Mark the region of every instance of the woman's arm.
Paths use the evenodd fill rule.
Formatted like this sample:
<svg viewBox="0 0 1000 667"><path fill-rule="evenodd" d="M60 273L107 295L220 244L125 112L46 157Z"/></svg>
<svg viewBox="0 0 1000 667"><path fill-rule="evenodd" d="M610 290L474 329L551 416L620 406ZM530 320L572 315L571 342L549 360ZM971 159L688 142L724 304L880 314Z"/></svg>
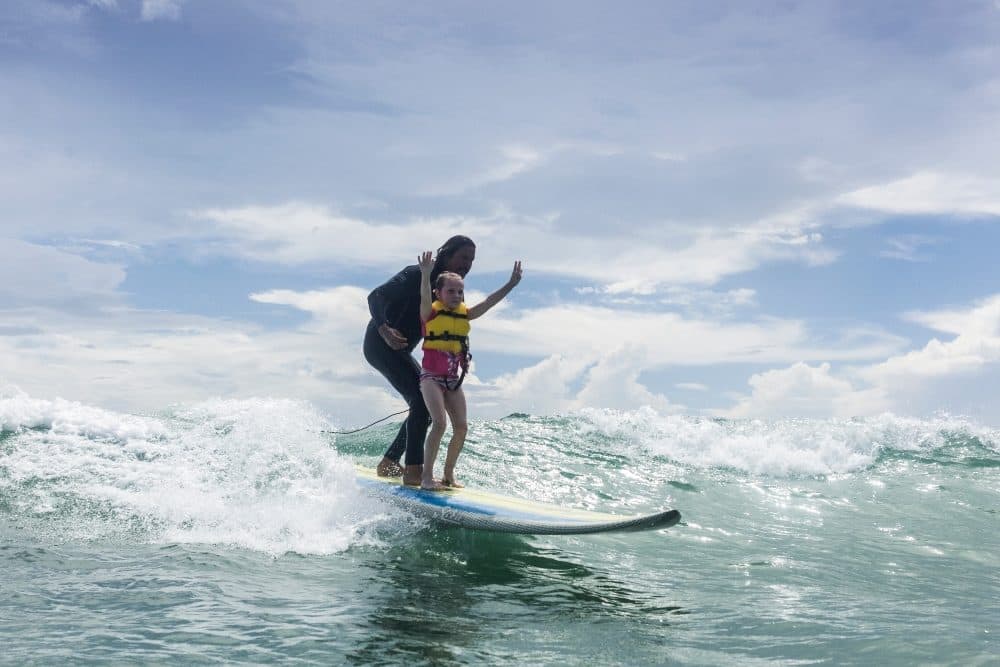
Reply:
<svg viewBox="0 0 1000 667"><path fill-rule="evenodd" d="M400 303L410 299L413 295L413 278L412 267L406 267L383 284L371 291L367 299L371 316L375 320L376 324L381 325L388 322L388 313L391 308L398 308Z"/></svg>
<svg viewBox="0 0 1000 667"><path fill-rule="evenodd" d="M414 267L407 267L385 283L374 289L368 296L368 303L371 316L377 327L379 334L391 349L398 350L405 348L409 341L400 331L390 324L388 315L391 310L398 310L399 304L413 298Z"/></svg>
<svg viewBox="0 0 1000 667"><path fill-rule="evenodd" d="M482 302L468 309L468 319L473 320L481 316L498 303L520 282L522 274L521 261L516 261L510 278L508 282L498 290L491 294Z"/></svg>

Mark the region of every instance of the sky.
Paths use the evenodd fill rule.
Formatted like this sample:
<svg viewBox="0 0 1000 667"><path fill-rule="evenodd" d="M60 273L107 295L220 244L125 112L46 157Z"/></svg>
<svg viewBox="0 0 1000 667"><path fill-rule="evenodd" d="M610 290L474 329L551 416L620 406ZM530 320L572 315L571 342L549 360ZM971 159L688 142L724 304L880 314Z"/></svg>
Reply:
<svg viewBox="0 0 1000 667"><path fill-rule="evenodd" d="M759 419L958 415L1000 426L1000 276L994 256L1000 237L1000 0L891 2L337 2L329 0L6 0L0 8L0 394L64 399L144 413L213 398L281 397L308 401L337 424L356 426L406 406L360 355L369 291L455 233L474 238L478 257L465 285L470 306L506 282L515 259L524 263L522 284L472 328L473 369L465 386L472 418L649 406L663 414Z"/></svg>

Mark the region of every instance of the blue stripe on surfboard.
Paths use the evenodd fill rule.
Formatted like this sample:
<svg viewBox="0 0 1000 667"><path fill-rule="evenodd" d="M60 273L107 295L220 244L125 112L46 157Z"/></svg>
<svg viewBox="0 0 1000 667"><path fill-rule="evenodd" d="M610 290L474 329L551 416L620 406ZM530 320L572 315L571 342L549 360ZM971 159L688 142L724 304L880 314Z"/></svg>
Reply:
<svg viewBox="0 0 1000 667"><path fill-rule="evenodd" d="M417 503L421 503L424 497L444 497L452 500L459 499L464 503L488 511L496 511L499 517L507 513L521 512L546 517L551 517L555 520L571 520L588 523L621 521L622 516L588 510L564 507L517 497L502 495L479 489L462 488L436 492L419 490L415 487L403 487L400 478L378 477L373 470L360 465L355 466L358 482L363 480L375 491L390 493L393 487L407 489L418 495L412 496L395 496Z"/></svg>
<svg viewBox="0 0 1000 667"><path fill-rule="evenodd" d="M441 491L431 491L402 485L399 478L378 477L371 469L356 465L357 481L366 488L417 513L436 521L472 529L521 534L587 534L607 532L655 530L672 526L680 521L681 515L677 510L669 509L650 514L625 516L557 506L481 490L464 488Z"/></svg>
<svg viewBox="0 0 1000 667"><path fill-rule="evenodd" d="M515 516L530 517L534 520L586 523L615 522L630 518L617 515L572 508L567 508L511 496L506 496L478 489L461 488L435 492L402 485L399 478L378 477L371 471L358 465L356 469L359 482L364 481L371 489L432 508L454 510L465 508L472 512L486 516L511 517Z"/></svg>
<svg viewBox="0 0 1000 667"><path fill-rule="evenodd" d="M430 506L444 508L486 516L501 516L507 519L519 521L572 523L584 524L607 521L606 515L587 517L570 516L559 512L557 508L550 512L531 512L505 507L500 508L493 506L466 500L447 491L436 492L398 485L392 485L359 477L358 482L385 493L404 498ZM614 517L620 520L633 517Z"/></svg>

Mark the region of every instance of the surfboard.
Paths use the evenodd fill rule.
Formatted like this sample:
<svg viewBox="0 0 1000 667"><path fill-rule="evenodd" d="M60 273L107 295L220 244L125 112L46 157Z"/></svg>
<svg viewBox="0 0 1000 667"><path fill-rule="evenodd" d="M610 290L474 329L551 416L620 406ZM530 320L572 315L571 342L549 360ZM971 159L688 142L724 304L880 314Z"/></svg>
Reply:
<svg viewBox="0 0 1000 667"><path fill-rule="evenodd" d="M476 530L522 534L580 534L639 531L662 529L675 525L681 518L680 512L673 508L650 514L626 516L564 507L468 488L431 491L402 485L400 478L379 477L371 470L360 466L356 467L358 485L369 492L379 495L416 514L437 522Z"/></svg>

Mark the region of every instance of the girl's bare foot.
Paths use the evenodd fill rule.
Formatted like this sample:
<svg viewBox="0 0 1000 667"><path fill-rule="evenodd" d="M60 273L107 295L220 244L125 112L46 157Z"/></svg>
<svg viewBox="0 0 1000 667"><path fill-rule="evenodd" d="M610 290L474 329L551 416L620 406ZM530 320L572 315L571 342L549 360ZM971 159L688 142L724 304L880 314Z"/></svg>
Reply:
<svg viewBox="0 0 1000 667"><path fill-rule="evenodd" d="M446 478L448 477L442 479L443 486L451 488L464 488L465 485L459 482L453 478Z"/></svg>
<svg viewBox="0 0 1000 667"><path fill-rule="evenodd" d="M422 490L439 491L446 489L446 485L437 480L431 479L429 480L421 480L420 487Z"/></svg>

